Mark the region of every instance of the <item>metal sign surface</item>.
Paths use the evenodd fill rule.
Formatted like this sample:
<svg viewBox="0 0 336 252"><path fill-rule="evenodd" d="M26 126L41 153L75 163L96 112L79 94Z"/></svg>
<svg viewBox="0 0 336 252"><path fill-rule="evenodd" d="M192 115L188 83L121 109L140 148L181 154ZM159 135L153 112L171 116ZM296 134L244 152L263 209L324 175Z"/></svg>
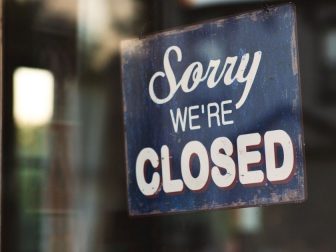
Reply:
<svg viewBox="0 0 336 252"><path fill-rule="evenodd" d="M303 144L303 136L301 118L301 102L298 67L295 8L291 5L283 5L263 10L247 13L237 16L171 31L161 33L141 39L123 41L121 46L122 54L122 71L128 190L129 215L138 215L211 209L253 206L302 201L306 198L305 190Z"/></svg>

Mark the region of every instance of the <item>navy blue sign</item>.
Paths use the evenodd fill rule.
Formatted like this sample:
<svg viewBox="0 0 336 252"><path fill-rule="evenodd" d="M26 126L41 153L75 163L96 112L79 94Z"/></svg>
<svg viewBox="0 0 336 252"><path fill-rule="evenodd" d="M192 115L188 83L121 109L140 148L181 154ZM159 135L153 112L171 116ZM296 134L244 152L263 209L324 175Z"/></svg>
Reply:
<svg viewBox="0 0 336 252"><path fill-rule="evenodd" d="M303 138L301 118L301 103L298 68L295 8L291 5L283 5L278 7L248 13L238 16L157 34L143 39L130 40L122 42L122 74L123 88L129 211L131 215L137 215L209 209L253 206L289 202L299 202L305 199L304 159L303 154Z"/></svg>

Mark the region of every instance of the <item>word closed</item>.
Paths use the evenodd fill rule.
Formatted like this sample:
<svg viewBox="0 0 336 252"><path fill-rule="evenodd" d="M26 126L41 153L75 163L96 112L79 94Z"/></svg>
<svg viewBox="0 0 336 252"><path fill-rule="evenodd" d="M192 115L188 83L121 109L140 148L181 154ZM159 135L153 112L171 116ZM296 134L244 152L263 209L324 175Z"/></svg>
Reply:
<svg viewBox="0 0 336 252"><path fill-rule="evenodd" d="M185 185L189 190L197 192L204 189L209 181L209 175L217 187L226 189L232 187L236 181L236 178L239 173L239 181L242 185L251 186L261 186L267 180L272 183L282 183L289 179L293 173L294 169L294 151L292 142L287 133L281 130L266 132L264 138L264 152L266 164L266 175L260 170L250 170L251 165L260 163L262 159L260 152L256 150L252 151L247 151L251 147L261 145L262 139L259 133L240 135L237 140L237 149L238 163L237 168L232 156L234 147L231 141L225 137L216 138L213 142L210 149L210 156L213 166L210 166L208 151L200 141L189 141L183 149L180 160L180 164L182 179L172 179L169 149L167 145L162 146L160 156L151 148L145 148L139 153L136 163L136 177L139 188L145 196L152 196L159 193L162 184L163 191L167 194L172 193L182 193ZM161 167L161 177L158 171L154 171L149 183L146 180L144 170L149 163L153 170L157 170ZM199 160L199 173L196 177L192 174L191 159L196 158ZM284 154L284 158L280 167L277 163L277 153L276 149L280 146Z"/></svg>

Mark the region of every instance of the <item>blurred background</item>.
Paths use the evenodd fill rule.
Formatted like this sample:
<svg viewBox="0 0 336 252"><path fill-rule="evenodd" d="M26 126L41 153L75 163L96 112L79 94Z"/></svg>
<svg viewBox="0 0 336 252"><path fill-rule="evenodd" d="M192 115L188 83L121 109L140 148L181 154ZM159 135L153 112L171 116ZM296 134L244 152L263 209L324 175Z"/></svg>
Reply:
<svg viewBox="0 0 336 252"><path fill-rule="evenodd" d="M226 0L3 0L4 86L3 138L2 251L56 252L153 251L218 251L237 252L252 251L271 252L294 251L313 251L324 252L336 250L336 215L335 179L336 172L336 2L324 0L314 1L292 1L297 5L299 47L302 89L308 188L308 201L304 203L278 206L135 218L128 218L124 150L122 98L121 92L119 43L122 39L143 36L167 29L204 21L280 3L282 1Z"/></svg>

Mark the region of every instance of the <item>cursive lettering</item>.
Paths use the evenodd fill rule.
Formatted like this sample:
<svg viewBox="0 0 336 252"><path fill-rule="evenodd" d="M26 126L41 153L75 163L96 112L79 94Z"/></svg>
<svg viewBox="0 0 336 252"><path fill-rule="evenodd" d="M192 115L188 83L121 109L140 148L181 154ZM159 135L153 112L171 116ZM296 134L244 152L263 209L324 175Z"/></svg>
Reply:
<svg viewBox="0 0 336 252"><path fill-rule="evenodd" d="M175 53L177 62L182 62L182 50L176 45L168 47L164 55L163 62L164 71L157 71L151 78L149 84L149 94L153 102L157 104L162 104L166 103L172 99L180 87L183 92L188 93L194 91L200 83L206 80L208 88L213 88L217 86L222 79L223 83L228 86L237 81L238 83L245 84L243 92L239 100L235 105L236 109L238 109L243 106L249 94L259 67L262 55L261 51L254 52L253 60L249 70L247 69L251 54L247 53L242 56L237 70L234 74L234 70L238 60L238 56L230 57L226 57L222 70L220 71L221 59L210 60L206 71L204 73L203 65L200 61L193 62L186 68L180 80L177 82L171 63L172 54ZM158 97L154 89L155 84L160 82L155 82L159 78L167 80L169 93L165 97L161 98Z"/></svg>

